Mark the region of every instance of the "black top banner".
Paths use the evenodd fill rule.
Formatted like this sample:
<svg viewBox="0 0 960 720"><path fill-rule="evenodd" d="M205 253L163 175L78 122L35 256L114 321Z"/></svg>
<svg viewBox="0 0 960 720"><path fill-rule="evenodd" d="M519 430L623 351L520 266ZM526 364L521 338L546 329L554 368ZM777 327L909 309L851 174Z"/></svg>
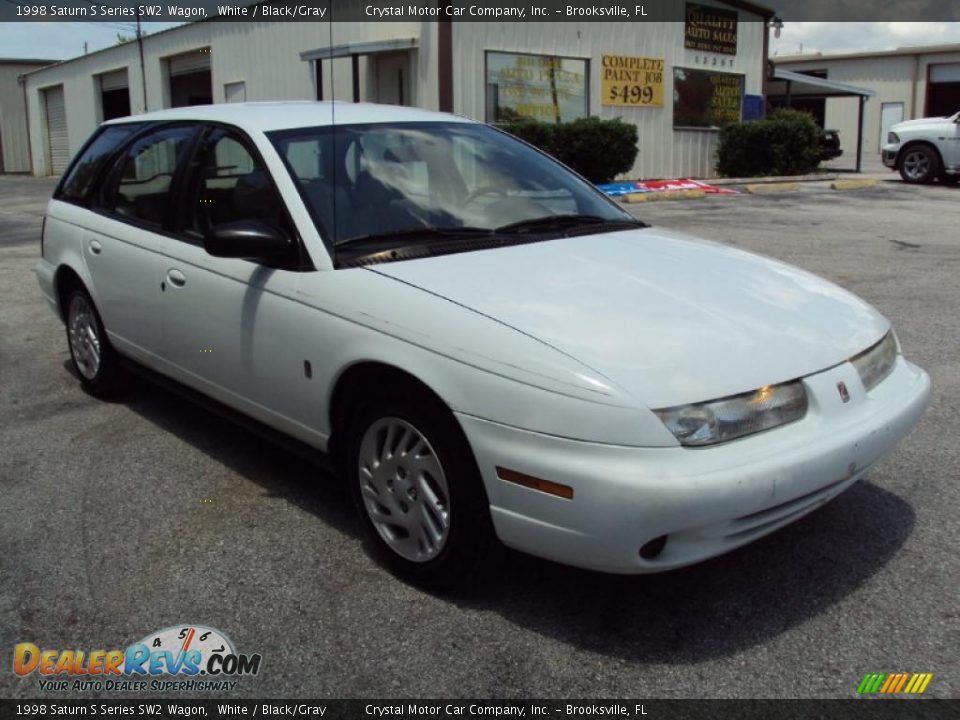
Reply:
<svg viewBox="0 0 960 720"><path fill-rule="evenodd" d="M480 21L513 22L620 22L687 21L687 3L679 0L470 0L274 0L259 3L248 0L169 0L152 4L143 0L0 0L0 22L95 22L119 20L147 22L195 21L217 19L241 22L275 21L316 22ZM785 22L814 21L960 21L960 3L940 0L777 0L773 7L744 0L718 0L731 12L740 10L740 22L751 21L744 13L752 14L755 22L764 22L775 16Z"/></svg>
<svg viewBox="0 0 960 720"><path fill-rule="evenodd" d="M559 720L570 718L615 718L651 720L812 720L939 720L956 717L960 706L955 700L878 701L874 700L512 700L497 701L477 700L359 700L303 699L247 700L225 699L208 700L146 699L118 700L60 700L58 699L0 700L0 719L61 716L152 718L163 720L188 717L215 718L251 717L274 718L302 717L329 720L420 720L456 718L463 720L518 718L548 718Z"/></svg>

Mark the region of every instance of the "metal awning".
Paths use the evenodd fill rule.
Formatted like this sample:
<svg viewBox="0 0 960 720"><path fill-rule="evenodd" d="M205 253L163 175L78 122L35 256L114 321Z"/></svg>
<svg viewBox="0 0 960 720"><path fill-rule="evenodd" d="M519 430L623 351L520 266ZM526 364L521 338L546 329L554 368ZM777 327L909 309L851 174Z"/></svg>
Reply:
<svg viewBox="0 0 960 720"><path fill-rule="evenodd" d="M419 43L418 38L400 38L387 40L351 43L323 47L312 50L301 52L299 57L303 61L311 61L365 55L369 55L403 51L417 48Z"/></svg>
<svg viewBox="0 0 960 720"><path fill-rule="evenodd" d="M873 90L787 70L777 67L774 71L773 76L768 82L768 96L785 96L795 98L811 98L816 99L834 97L849 97L858 96L867 98L872 97L876 94Z"/></svg>
<svg viewBox="0 0 960 720"><path fill-rule="evenodd" d="M348 43L323 47L312 50L301 52L300 57L302 61L316 63L318 68L317 91L317 99L322 100L322 79L319 74L319 67L322 61L348 57L351 59L353 102L360 102L360 80L359 57L412 50L417 48L419 43L418 38L413 37L364 42Z"/></svg>
<svg viewBox="0 0 960 720"><path fill-rule="evenodd" d="M876 94L873 90L774 67L773 74L767 81L767 98L783 98L785 107L791 107L793 99L822 99L852 97L859 98L858 131L856 150L856 173L861 171L862 159L864 106L868 99Z"/></svg>

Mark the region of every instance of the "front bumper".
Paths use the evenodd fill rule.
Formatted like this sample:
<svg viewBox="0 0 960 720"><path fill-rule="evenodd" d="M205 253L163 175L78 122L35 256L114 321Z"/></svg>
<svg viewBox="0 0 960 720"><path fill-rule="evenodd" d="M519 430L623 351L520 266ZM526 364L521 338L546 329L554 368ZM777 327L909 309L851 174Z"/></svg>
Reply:
<svg viewBox="0 0 960 720"><path fill-rule="evenodd" d="M897 157L900 145L887 145L882 148L881 153L881 160L885 166L891 169L896 169L897 165Z"/></svg>
<svg viewBox="0 0 960 720"><path fill-rule="evenodd" d="M473 449L485 483L497 536L510 547L567 564L614 573L651 573L676 568L716 556L757 539L807 514L847 489L913 428L930 400L930 379L924 371L899 357L894 372L867 394L854 367L847 363L804 378L810 405L806 418L788 426L709 448L639 448L586 443L520 430L462 414L457 414ZM572 487L572 501L497 478L497 466ZM664 550L654 559L643 559L638 550L650 541L666 534ZM836 386L842 380L849 390L850 402L842 403Z"/></svg>

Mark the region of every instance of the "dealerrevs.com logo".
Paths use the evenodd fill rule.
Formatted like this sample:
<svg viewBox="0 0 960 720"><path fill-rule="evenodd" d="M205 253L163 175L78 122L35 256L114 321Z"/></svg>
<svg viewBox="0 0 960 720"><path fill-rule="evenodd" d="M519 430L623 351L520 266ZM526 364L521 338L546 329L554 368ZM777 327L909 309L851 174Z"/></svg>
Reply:
<svg viewBox="0 0 960 720"><path fill-rule="evenodd" d="M259 672L262 658L261 654L240 654L226 635L212 628L186 624L167 628L151 634L121 650L42 649L33 643L19 643L14 648L13 671L20 677L37 676L40 691L227 691L235 689L241 676L255 676Z"/></svg>

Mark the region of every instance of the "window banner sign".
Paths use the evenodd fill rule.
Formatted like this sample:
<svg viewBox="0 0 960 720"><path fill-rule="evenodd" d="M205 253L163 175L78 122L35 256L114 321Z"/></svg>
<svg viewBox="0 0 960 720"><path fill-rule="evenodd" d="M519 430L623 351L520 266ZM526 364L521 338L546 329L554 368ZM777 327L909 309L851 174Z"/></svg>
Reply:
<svg viewBox="0 0 960 720"><path fill-rule="evenodd" d="M588 61L584 59L530 54L486 51L486 121L496 123L527 119L557 123L588 116Z"/></svg>
<svg viewBox="0 0 960 720"><path fill-rule="evenodd" d="M685 48L695 50L736 56L737 46L738 14L734 11L687 2L685 21Z"/></svg>
<svg viewBox="0 0 960 720"><path fill-rule="evenodd" d="M731 123L741 122L744 75L720 73L689 68L674 68L674 128L719 128Z"/></svg>
<svg viewBox="0 0 960 720"><path fill-rule="evenodd" d="M664 60L660 58L653 58L611 55L603 55L601 63L601 104L605 106L638 107L663 107L663 82Z"/></svg>

